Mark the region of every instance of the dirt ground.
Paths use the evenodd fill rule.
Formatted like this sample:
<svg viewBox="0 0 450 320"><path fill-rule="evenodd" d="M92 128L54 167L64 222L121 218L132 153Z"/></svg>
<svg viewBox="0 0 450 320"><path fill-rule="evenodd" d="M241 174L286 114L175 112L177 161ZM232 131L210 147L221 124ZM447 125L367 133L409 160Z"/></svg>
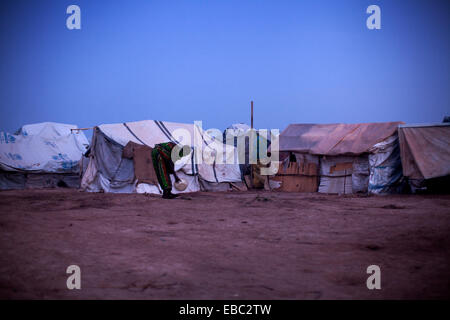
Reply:
<svg viewBox="0 0 450 320"><path fill-rule="evenodd" d="M420 299L450 298L450 196L400 196L367 197L293 193L261 192L200 193L185 195L182 199L165 200L149 195L87 193L61 190L0 191L0 298L15 299L302 299ZM73 264L81 267L81 290L68 290L66 268ZM367 290L368 265L378 265L381 269L381 290Z"/></svg>

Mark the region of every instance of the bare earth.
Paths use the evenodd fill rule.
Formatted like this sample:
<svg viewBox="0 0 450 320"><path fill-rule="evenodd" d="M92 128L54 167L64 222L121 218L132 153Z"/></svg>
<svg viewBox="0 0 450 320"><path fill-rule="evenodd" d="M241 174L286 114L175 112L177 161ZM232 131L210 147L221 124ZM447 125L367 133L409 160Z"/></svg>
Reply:
<svg viewBox="0 0 450 320"><path fill-rule="evenodd" d="M248 192L244 193L200 193L185 195L182 199L164 200L158 197L133 194L98 194L61 190L0 191L0 298L63 299L357 299L422 299L450 297L450 196L405 196L365 197L291 193ZM81 267L81 290L68 290L66 268L73 263ZM368 290L366 285L368 265L378 265L381 269L381 290Z"/></svg>

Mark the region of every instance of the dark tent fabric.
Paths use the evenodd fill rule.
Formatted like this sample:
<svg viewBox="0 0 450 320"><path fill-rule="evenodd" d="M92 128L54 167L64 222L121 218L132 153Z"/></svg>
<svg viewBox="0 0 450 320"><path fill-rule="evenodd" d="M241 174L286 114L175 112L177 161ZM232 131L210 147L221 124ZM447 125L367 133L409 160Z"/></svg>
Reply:
<svg viewBox="0 0 450 320"><path fill-rule="evenodd" d="M396 133L398 125L404 122L385 122L383 123L340 124L290 124L280 135L280 152L287 151L305 153L320 155L359 155L368 151L371 147Z"/></svg>
<svg viewBox="0 0 450 320"><path fill-rule="evenodd" d="M94 137L92 143L92 148L95 152L93 159L95 162L96 167L100 173L106 177L110 182L111 188L119 189L131 184L133 184L134 178L134 173L133 160L122 157L124 147L104 134L98 127L96 127Z"/></svg>
<svg viewBox="0 0 450 320"><path fill-rule="evenodd" d="M441 124L421 125L405 125L399 127L399 135L403 173L407 177L411 179L430 179L450 175L450 123L439 123Z"/></svg>

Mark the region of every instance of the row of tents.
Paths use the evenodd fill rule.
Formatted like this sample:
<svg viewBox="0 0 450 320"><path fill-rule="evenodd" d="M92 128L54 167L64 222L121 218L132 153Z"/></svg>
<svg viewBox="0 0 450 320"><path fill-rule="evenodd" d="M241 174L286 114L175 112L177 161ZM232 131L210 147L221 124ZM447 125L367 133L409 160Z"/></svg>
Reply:
<svg viewBox="0 0 450 320"><path fill-rule="evenodd" d="M137 158L124 157L124 150L131 141L137 145L152 147L158 143L171 141L193 147L190 155L176 162L177 174L189 183L185 192L208 191L224 191L236 188L242 190L249 187L248 175L258 175L258 168L265 167L259 163L250 166L249 154L270 143L270 139L256 134L257 139L249 139L251 130L246 125L233 125L227 132L236 138L229 140L224 132L223 140L205 131L199 125L147 120L143 121L101 125L94 127L91 142L87 139L83 131L74 125L47 122L24 126L14 134L0 132L0 189L18 189L48 187L69 187L91 192L146 193L160 193L157 184L137 179L139 163ZM280 162L278 173L268 177L265 186L281 190L345 194L358 193L381 194L430 191L435 192L448 191L450 171L450 123L408 125L400 122L345 124L291 124L278 135ZM247 137L245 162L239 164L236 158L238 154L236 142L242 136Z"/></svg>

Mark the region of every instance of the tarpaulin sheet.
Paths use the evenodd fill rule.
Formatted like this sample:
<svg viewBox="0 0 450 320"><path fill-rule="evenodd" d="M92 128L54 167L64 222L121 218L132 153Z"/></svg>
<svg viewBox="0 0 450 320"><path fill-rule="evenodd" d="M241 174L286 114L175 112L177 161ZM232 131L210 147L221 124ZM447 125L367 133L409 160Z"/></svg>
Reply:
<svg viewBox="0 0 450 320"><path fill-rule="evenodd" d="M386 122L382 123L341 124L290 124L280 135L280 151L286 151L299 152L320 155L359 155L368 151L373 145L384 140L395 133L400 122Z"/></svg>
<svg viewBox="0 0 450 320"><path fill-rule="evenodd" d="M399 134L402 164L403 168L403 175L413 179L430 179L450 175L450 124L437 124L439 125L416 126L401 126L399 129Z"/></svg>
<svg viewBox="0 0 450 320"><path fill-rule="evenodd" d="M122 157L123 148L130 141L135 143L152 147L156 144L164 142L172 141L181 145L188 145L194 148L201 148L203 152L193 152L188 156L181 159L175 163L175 170L180 171L187 175L199 175L202 179L212 182L232 182L241 181L241 172L237 163L228 164L218 163L219 158L233 159L234 148L228 145L228 150L222 143L211 138L200 128L193 124L185 124L148 120L143 121L100 125L94 131L94 137L92 143L92 156L94 161L90 161L90 166L83 177L82 188L88 191L94 191L103 190L107 192L136 192L133 161ZM223 154L218 154L216 150L223 150ZM194 142L194 137L199 140ZM197 156L202 158L200 162Z"/></svg>
<svg viewBox="0 0 450 320"><path fill-rule="evenodd" d="M12 134L5 132L0 132L0 169L6 171L12 171L42 173L79 173L79 161L89 144L83 132L79 131L72 131L70 130L78 127L74 125L46 122L23 126L16 134Z"/></svg>
<svg viewBox="0 0 450 320"><path fill-rule="evenodd" d="M369 186L368 188L369 192L375 194L398 193L402 192L402 183L403 179L400 155L400 150L397 133L384 141L378 143L371 148L369 156L370 170Z"/></svg>

